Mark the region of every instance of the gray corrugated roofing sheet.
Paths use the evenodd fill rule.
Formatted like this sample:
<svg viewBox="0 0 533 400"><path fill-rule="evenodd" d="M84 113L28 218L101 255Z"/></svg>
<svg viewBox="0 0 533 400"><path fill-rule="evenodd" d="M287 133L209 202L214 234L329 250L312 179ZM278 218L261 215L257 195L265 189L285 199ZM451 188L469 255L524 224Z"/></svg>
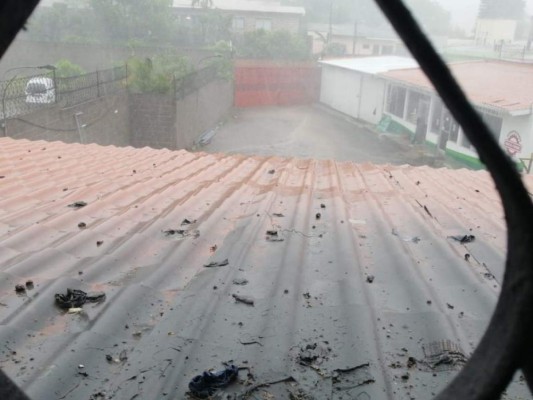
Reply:
<svg viewBox="0 0 533 400"><path fill-rule="evenodd" d="M458 350L468 357L487 324L500 290L505 251L505 227L500 202L487 172L242 156L10 140L0 138L0 322L0 367L34 399L184 399L190 378L229 359L243 368L238 382L223 391L228 394L240 393L259 384L290 377L294 379L256 389L250 398L287 399L291 392L306 391L318 399L428 399L446 385L458 369L450 363ZM107 293L102 304L85 304L81 314L67 314L54 306L54 295L70 288ZM525 384L517 376L506 398L531 398ZM18 296L13 287L32 279L36 288ZM447 236L473 234L477 240L462 245ZM234 301L232 293L254 298L254 307ZM277 230L281 242L266 241L266 230ZM203 264L228 259L227 267L206 268ZM88 204L78 210L67 206L78 200ZM168 229L187 230L182 234L164 235ZM249 281L245 286L232 283L238 277ZM196 222L182 227L184 218ZM302 365L307 356L312 366Z"/></svg>
<svg viewBox="0 0 533 400"><path fill-rule="evenodd" d="M418 63L412 58L396 56L378 56L376 57L359 57L335 59L320 61L321 64L337 67L359 72L370 74L387 73L385 72L407 69L418 68Z"/></svg>

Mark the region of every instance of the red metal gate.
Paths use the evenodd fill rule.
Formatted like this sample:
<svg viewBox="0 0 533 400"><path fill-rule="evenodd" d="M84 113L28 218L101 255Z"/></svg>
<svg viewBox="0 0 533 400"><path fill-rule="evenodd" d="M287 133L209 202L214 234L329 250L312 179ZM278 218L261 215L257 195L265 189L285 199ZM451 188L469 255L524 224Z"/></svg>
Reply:
<svg viewBox="0 0 533 400"><path fill-rule="evenodd" d="M235 86L234 106L239 107L247 107L267 105L287 105L306 104L318 101L320 88L320 71L315 63L279 63L268 61L241 61L236 62L235 71Z"/></svg>

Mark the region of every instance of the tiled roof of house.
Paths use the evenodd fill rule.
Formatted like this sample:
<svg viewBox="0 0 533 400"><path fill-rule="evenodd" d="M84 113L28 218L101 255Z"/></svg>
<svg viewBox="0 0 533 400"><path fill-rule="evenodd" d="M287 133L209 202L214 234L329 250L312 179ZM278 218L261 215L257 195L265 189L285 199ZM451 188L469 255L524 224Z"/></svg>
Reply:
<svg viewBox="0 0 533 400"><path fill-rule="evenodd" d="M289 399L289 393L311 393L316 399L429 399L447 384L475 346L488 323L500 289L506 248L505 227L500 201L487 172L295 159L257 157L26 141L1 138L0 151L0 367L34 399L183 399L191 377L230 360L242 368L238 382L223 390L228 394L252 392L259 398ZM67 288L106 292L103 303L89 303L69 314L54 305L55 293L65 293ZM529 397L528 386L517 377L506 393L513 399ZM450 238L454 235L475 235L475 241L462 243ZM251 296L254 306L237 301L232 295ZM14 287L30 280L34 283L17 294ZM204 267L213 262L223 263L227 266ZM68 207L85 201L84 207ZM253 386L283 380L269 386Z"/></svg>
<svg viewBox="0 0 533 400"><path fill-rule="evenodd" d="M516 111L530 111L533 104L533 64L501 61L475 61L469 62L453 63L449 65L453 74L464 90L471 101L477 104L504 109L511 112ZM433 89L432 85L420 68L406 70L390 71L382 74L388 78L427 89Z"/></svg>

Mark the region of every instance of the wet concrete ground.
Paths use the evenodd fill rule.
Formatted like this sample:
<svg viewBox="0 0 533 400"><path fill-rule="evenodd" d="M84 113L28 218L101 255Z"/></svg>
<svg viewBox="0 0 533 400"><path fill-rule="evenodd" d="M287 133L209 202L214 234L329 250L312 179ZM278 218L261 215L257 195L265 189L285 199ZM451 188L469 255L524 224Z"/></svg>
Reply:
<svg viewBox="0 0 533 400"><path fill-rule="evenodd" d="M353 122L342 116L317 105L308 106L280 107L261 107L235 110L232 115L216 133L210 143L200 148L201 151L245 154L250 155L283 156L303 158L326 159L341 161L370 162L380 164L406 164L419 165L427 163L417 154L399 146L392 141L364 126Z"/></svg>

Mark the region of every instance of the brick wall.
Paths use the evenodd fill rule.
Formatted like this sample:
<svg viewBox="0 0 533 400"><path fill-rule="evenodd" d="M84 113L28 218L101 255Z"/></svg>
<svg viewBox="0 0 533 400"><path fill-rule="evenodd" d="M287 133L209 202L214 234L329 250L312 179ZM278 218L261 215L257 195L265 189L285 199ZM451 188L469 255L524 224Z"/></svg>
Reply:
<svg viewBox="0 0 533 400"><path fill-rule="evenodd" d="M22 138L33 140L60 141L70 143L75 142L94 143L105 145L127 146L130 142L129 137L129 109L127 92L98 98L73 107L63 108L61 104L12 119L7 120L7 136L15 138ZM78 130L76 122L76 113L80 126Z"/></svg>

